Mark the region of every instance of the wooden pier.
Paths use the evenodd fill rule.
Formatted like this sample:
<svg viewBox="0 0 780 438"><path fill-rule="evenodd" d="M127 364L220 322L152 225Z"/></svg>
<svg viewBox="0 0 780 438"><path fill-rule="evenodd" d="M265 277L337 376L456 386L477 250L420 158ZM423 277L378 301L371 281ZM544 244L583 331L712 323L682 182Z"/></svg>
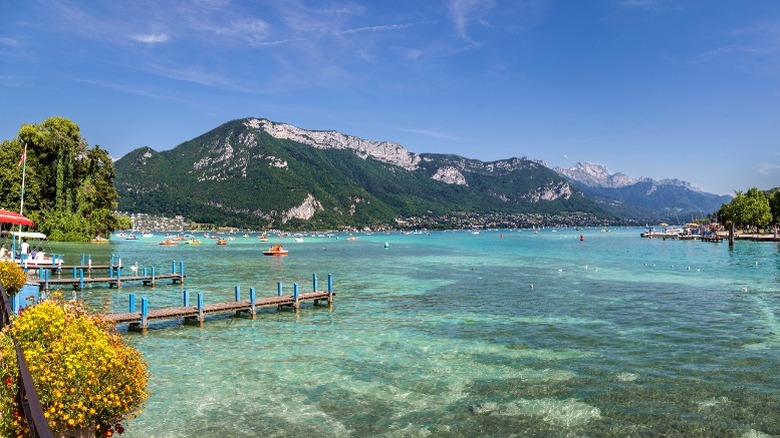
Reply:
<svg viewBox="0 0 780 438"><path fill-rule="evenodd" d="M66 278L49 278L36 280L39 286L42 290L48 290L66 285L70 285L76 290L83 290L86 285L97 284L105 284L111 287L121 288L123 283L139 281L144 285L151 286L155 286L158 281L163 280L172 280L172 284L176 284L183 283L186 275L178 273L172 273L168 274L144 275L117 277L88 277Z"/></svg>
<svg viewBox="0 0 780 438"><path fill-rule="evenodd" d="M121 264L121 260L115 265L112 258L112 263L106 266L109 276L90 277L85 269L75 266L71 267L72 277L62 277L63 271L56 271L58 278L51 278L53 270L47 269L39 269L38 274L39 278L37 282L41 290L49 290L53 287L60 287L68 284L77 290L83 290L87 285L98 284L105 284L111 287L121 288L124 282L140 282L145 285L154 287L159 280L171 280L173 284L183 283L186 276L184 272L184 262L180 261L177 268L177 262L172 260L171 273L159 274L153 266L150 270L143 268L139 274L137 266L131 268L132 275L123 275L124 269ZM96 269L94 265L91 265L92 269Z"/></svg>
<svg viewBox="0 0 780 438"><path fill-rule="evenodd" d="M328 288L325 292L316 290L317 280L313 274L313 291L300 293L297 282L294 286L293 295L282 295L282 284L278 282L277 296L257 298L253 287L249 289L249 299L240 299L240 287L236 287L234 301L223 302L211 304L205 304L202 292L197 294L197 304L193 307L189 302L189 294L187 290L183 291L183 305L179 307L172 307L149 310L147 298L142 298L140 311L136 311L135 294L129 294L129 311L122 313L112 313L104 315L107 320L115 324L129 324L128 329L145 331L151 321L172 320L183 319L185 323L195 323L201 326L205 321L205 316L210 314L231 313L237 315L246 314L254 319L257 309L272 307L279 309L286 307L291 307L298 311L301 302L312 301L316 307L322 300L331 305L336 294L333 290L332 277L329 273L328 278Z"/></svg>

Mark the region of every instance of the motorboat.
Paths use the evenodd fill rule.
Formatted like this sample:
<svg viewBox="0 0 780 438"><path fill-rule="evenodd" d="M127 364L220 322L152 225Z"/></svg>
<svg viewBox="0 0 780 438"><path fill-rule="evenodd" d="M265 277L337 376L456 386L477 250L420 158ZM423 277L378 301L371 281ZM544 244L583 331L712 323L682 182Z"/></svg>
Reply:
<svg viewBox="0 0 780 438"><path fill-rule="evenodd" d="M268 250L264 251L263 250L263 255L268 256L284 256L288 255L289 251L283 248L281 244L276 244L271 246Z"/></svg>
<svg viewBox="0 0 780 438"><path fill-rule="evenodd" d="M217 241L217 245L224 246L228 243L226 239L222 238L218 238Z"/></svg>
<svg viewBox="0 0 780 438"><path fill-rule="evenodd" d="M166 239L162 241L161 240L160 245L165 246L174 246L178 245L178 242L170 239Z"/></svg>

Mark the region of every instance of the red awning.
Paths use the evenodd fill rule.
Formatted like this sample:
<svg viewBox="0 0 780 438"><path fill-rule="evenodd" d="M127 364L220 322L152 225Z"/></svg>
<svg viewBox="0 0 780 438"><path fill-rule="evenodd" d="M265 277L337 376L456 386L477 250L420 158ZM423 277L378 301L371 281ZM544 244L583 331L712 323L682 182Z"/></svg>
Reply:
<svg viewBox="0 0 780 438"><path fill-rule="evenodd" d="M11 224L18 225L34 226L34 222L21 214L10 211L4 209L0 209L0 223L7 223Z"/></svg>

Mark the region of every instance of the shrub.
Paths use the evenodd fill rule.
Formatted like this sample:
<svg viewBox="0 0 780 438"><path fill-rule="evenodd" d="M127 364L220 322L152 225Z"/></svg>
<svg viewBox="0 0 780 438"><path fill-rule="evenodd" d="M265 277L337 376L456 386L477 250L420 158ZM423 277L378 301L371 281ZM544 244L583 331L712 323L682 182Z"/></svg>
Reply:
<svg viewBox="0 0 780 438"><path fill-rule="evenodd" d="M9 295L15 295L23 287L26 282L26 276L22 268L15 263L10 261L0 261L0 283Z"/></svg>
<svg viewBox="0 0 780 438"><path fill-rule="evenodd" d="M54 297L27 308L0 334L0 375L4 376L0 386L0 436L23 436L28 433L26 421L14 399L17 390L18 368L11 336L18 341L23 352L49 425L56 434L67 430L94 426L96 435L111 436L114 431L123 432L122 420L138 415L147 397L146 385L149 377L146 364L137 350L125 344L112 325L96 315L89 313L81 302L65 301L54 293Z"/></svg>

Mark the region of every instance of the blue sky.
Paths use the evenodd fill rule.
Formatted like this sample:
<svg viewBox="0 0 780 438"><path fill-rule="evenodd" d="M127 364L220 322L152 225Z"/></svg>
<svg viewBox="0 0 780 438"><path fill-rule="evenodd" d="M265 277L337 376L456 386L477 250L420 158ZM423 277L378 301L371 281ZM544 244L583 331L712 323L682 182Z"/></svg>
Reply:
<svg viewBox="0 0 780 438"><path fill-rule="evenodd" d="M780 186L780 1L665 0L544 0L336 1L136 0L132 1L4 0L0 6L0 139L14 139L21 125L60 115L77 122L90 146L100 145L117 158L142 145L164 151L235 118L262 117L312 130L336 130L363 138L398 142L412 152L452 153L488 161L518 156L544 160L551 166L569 167L580 161L598 162L627 175L685 179L711 193L731 193L754 186L764 189Z"/></svg>

